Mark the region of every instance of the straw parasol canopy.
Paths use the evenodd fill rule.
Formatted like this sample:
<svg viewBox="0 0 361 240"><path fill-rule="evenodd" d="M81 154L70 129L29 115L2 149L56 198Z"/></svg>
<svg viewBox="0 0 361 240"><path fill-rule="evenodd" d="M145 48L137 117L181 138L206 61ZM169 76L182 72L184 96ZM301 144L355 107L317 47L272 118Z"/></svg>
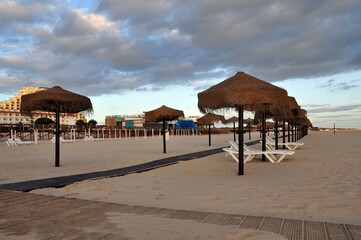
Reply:
<svg viewBox="0 0 361 240"><path fill-rule="evenodd" d="M56 112L58 108L60 113L77 113L82 111L86 111L91 114L93 110L91 101L88 97L81 95L65 90L59 86L54 86L52 88L34 93L30 94L23 95L21 98L21 105L20 109L22 113L27 114L31 114L31 111L37 110L51 112Z"/></svg>
<svg viewBox="0 0 361 240"><path fill-rule="evenodd" d="M266 128L270 128L274 127L275 123L274 125L274 122L267 122L269 121L265 122L265 126ZM263 125L262 121L261 123L260 121L257 126L260 127L264 126Z"/></svg>
<svg viewBox="0 0 361 240"><path fill-rule="evenodd" d="M286 118L293 118L297 117L300 112L300 107L297 102L295 98L290 96L289 95L287 103L290 110L290 111L289 115L288 113Z"/></svg>
<svg viewBox="0 0 361 240"><path fill-rule="evenodd" d="M300 108L297 116L295 116L295 119L294 117L296 123L300 123L301 122L305 119L307 118L307 111L304 109Z"/></svg>
<svg viewBox="0 0 361 240"><path fill-rule="evenodd" d="M236 117L234 116L226 120L226 124L231 123L233 123L233 129L234 141L236 141L236 137L235 134L236 132L235 127L235 123L239 122L239 119ZM247 119L243 119L243 123L248 125L249 139L251 139L251 124L254 124L254 119L248 118Z"/></svg>
<svg viewBox="0 0 361 240"><path fill-rule="evenodd" d="M60 131L60 113L77 113L83 111L93 112L92 104L89 98L63 89L59 86L54 86L52 88L30 94L24 95L21 98L21 103L20 110L22 114L31 115L31 111L40 110L40 111L55 112L56 116L55 149L55 166L58 167L60 166L60 142L59 140L61 132Z"/></svg>
<svg viewBox="0 0 361 240"><path fill-rule="evenodd" d="M145 121L148 122L158 122L162 121L163 123L163 132L162 130L163 138L163 153L166 153L166 131L165 122L174 120L180 117L184 117L184 112L176 109L170 108L164 105L160 106L162 107L146 112L145 113Z"/></svg>
<svg viewBox="0 0 361 240"><path fill-rule="evenodd" d="M243 147L243 110L253 111L268 112L272 113L274 115L279 115L286 111L285 103L287 99L287 91L243 72L237 72L237 74L217 84L202 92L198 93L198 107L201 112L207 112L218 111L221 109L236 108L239 114L238 118L240 119L238 135L239 133L239 175L243 175L244 167L243 158L244 154ZM265 148L265 134L264 136L262 148Z"/></svg>
<svg viewBox="0 0 361 240"><path fill-rule="evenodd" d="M245 118L243 122L246 124L250 124L254 123L254 119L248 118L246 120Z"/></svg>
<svg viewBox="0 0 361 240"><path fill-rule="evenodd" d="M225 116L215 114L213 113L208 113L203 116L197 119L197 124L200 125L207 125L214 124L216 122L220 122L225 123L226 121L224 117Z"/></svg>
<svg viewBox="0 0 361 240"><path fill-rule="evenodd" d="M262 112L269 111L274 114L284 111L285 105L284 103L287 98L287 91L243 72L237 72L237 74L221 82L202 92L198 93L198 107L202 113L228 108L235 108L238 106L243 106L244 110L253 111L258 111Z"/></svg>
<svg viewBox="0 0 361 240"><path fill-rule="evenodd" d="M183 111L167 107L168 106L162 105L161 107L147 112L145 112L145 121L148 122L154 122L167 121L171 121L176 119L180 117L184 117L184 113Z"/></svg>
<svg viewBox="0 0 361 240"><path fill-rule="evenodd" d="M215 123L216 122L220 122L225 123L226 121L224 117L225 116L215 114L213 113L208 113L203 116L197 119L197 125L208 125L209 145L210 147L211 145L211 125Z"/></svg>
<svg viewBox="0 0 361 240"><path fill-rule="evenodd" d="M225 124L234 123L238 122L238 118L234 116L226 120Z"/></svg>
<svg viewBox="0 0 361 240"><path fill-rule="evenodd" d="M312 122L308 119L310 118L305 118L303 124L305 125L303 126L309 127L313 127Z"/></svg>
<svg viewBox="0 0 361 240"><path fill-rule="evenodd" d="M239 122L239 119L236 117L234 116L230 118L225 121L225 124L233 123L233 134L234 142L236 142L236 133L235 126L236 122Z"/></svg>

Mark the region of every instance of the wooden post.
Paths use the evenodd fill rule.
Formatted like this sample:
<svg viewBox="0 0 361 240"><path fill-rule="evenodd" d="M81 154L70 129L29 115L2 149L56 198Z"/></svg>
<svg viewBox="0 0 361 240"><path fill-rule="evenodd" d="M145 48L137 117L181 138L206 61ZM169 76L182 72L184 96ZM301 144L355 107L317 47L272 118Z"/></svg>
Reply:
<svg viewBox="0 0 361 240"><path fill-rule="evenodd" d="M278 147L278 121L276 118L275 123L275 127L274 125L275 129L275 148L277 151Z"/></svg>
<svg viewBox="0 0 361 240"><path fill-rule="evenodd" d="M165 127L166 124L164 119L163 122L163 153L166 153L166 134L165 136L166 132L165 129L166 125Z"/></svg>
<svg viewBox="0 0 361 240"><path fill-rule="evenodd" d="M56 109L56 130L55 135L56 133L55 140L56 140L55 147L55 167L59 167L60 165L60 121L59 123L60 119L59 106L57 106Z"/></svg>
<svg viewBox="0 0 361 240"><path fill-rule="evenodd" d="M266 114L265 112L261 115L263 115L262 120L262 151L266 151ZM266 158L264 154L262 154L262 161L266 161Z"/></svg>
<svg viewBox="0 0 361 240"><path fill-rule="evenodd" d="M235 122L233 122L233 131L234 135L233 133L234 137L234 142L236 142L236 135L235 126Z"/></svg>
<svg viewBox="0 0 361 240"><path fill-rule="evenodd" d="M237 106L238 110L238 131L238 144L239 142L238 148L239 152L238 156L239 162L238 160L239 166L238 176L239 175L244 175L244 150L243 146L244 142L243 135L243 106Z"/></svg>
<svg viewBox="0 0 361 240"><path fill-rule="evenodd" d="M208 124L208 128L209 140L209 146L211 146L211 124Z"/></svg>

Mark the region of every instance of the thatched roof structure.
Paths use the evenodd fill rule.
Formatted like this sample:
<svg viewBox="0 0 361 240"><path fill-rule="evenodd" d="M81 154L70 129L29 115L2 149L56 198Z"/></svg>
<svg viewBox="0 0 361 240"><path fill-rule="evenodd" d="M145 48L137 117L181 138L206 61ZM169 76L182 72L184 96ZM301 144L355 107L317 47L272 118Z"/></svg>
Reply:
<svg viewBox="0 0 361 240"><path fill-rule="evenodd" d="M310 120L308 119L310 118L305 118L302 123L301 125L304 126L309 127L313 127L313 126Z"/></svg>
<svg viewBox="0 0 361 240"><path fill-rule="evenodd" d="M58 86L51 87L53 88L21 96L21 102L20 111L25 114L31 115L31 111L37 110L51 112L55 112L56 116L56 129L55 134L56 138L55 145L55 166L58 167L60 166L60 125L60 113L77 113L83 111L87 111L91 113L93 111L92 104L89 98L69 91L65 90Z"/></svg>
<svg viewBox="0 0 361 240"><path fill-rule="evenodd" d="M241 122L238 127L239 129L238 133L239 147L239 158L243 159L244 154L243 145L243 110L255 112L255 111L262 112L268 112L275 116L285 115L287 111L286 101L287 103L287 91L247 74L243 72L237 72L235 75L218 84L217 84L202 92L198 93L198 107L202 113L203 112L222 111L223 109L236 108L239 114L239 118ZM244 165L244 161L239 161L239 175L243 175ZM262 143L262 149L265 150L265 133L264 131Z"/></svg>
<svg viewBox="0 0 361 240"><path fill-rule="evenodd" d="M214 124L216 122L220 122L225 123L226 120L225 120L224 116L215 114L213 113L207 113L207 114L197 119L197 125L207 125Z"/></svg>
<svg viewBox="0 0 361 240"><path fill-rule="evenodd" d="M244 110L253 111L270 111L273 115L282 114L285 110L285 103L287 100L287 91L281 88L275 86L269 83L242 72L237 72L237 74L223 81L202 92L198 93L198 107L202 113L226 108L234 108L238 106L243 106Z"/></svg>
<svg viewBox="0 0 361 240"><path fill-rule="evenodd" d="M226 124L232 123L236 123L238 122L238 118L234 116L230 118L225 121ZM247 119L243 119L243 123L248 124L252 124L254 123L254 119L248 118Z"/></svg>
<svg viewBox="0 0 361 240"><path fill-rule="evenodd" d="M246 124L250 124L254 123L254 119L248 118L246 119L245 119L242 121Z"/></svg>
<svg viewBox="0 0 361 240"><path fill-rule="evenodd" d="M270 128L274 127L275 123L274 125L274 122L269 122L267 121L265 126L267 127L265 128ZM263 123L262 125L262 122L259 122L257 125L257 127L262 127Z"/></svg>
<svg viewBox="0 0 361 240"><path fill-rule="evenodd" d="M87 111L90 113L93 111L92 104L89 98L85 96L81 95L65 90L59 86L55 86L49 89L33 93L24 95L21 98L21 104L20 109L22 113L27 114L31 114L31 111L37 110L51 112L56 112L58 107L60 113L77 113L83 111Z"/></svg>
<svg viewBox="0 0 361 240"><path fill-rule="evenodd" d="M234 123L238 122L238 118L234 116L230 118L225 121L225 124Z"/></svg>
<svg viewBox="0 0 361 240"><path fill-rule="evenodd" d="M184 113L183 111L167 107L167 106L164 105L159 108L146 112L145 113L145 121L148 122L154 122L167 121L171 121L176 119L180 117L184 117Z"/></svg>
<svg viewBox="0 0 361 240"><path fill-rule="evenodd" d="M312 123L310 121L307 117L307 111L303 109L301 109L300 108L299 113L297 117L295 117L295 122L300 125L303 126L312 127Z"/></svg>
<svg viewBox="0 0 361 240"><path fill-rule="evenodd" d="M287 117L288 118L294 118L298 117L299 113L300 113L300 109L301 109L296 100L294 97L289 96L288 99L287 103L289 107L290 111Z"/></svg>

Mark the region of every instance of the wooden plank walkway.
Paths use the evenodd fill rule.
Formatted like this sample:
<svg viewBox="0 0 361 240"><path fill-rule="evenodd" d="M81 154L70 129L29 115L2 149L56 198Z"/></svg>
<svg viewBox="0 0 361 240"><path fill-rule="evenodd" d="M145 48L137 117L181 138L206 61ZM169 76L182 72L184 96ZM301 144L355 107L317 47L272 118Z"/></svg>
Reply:
<svg viewBox="0 0 361 240"><path fill-rule="evenodd" d="M3 235L17 237L27 237L31 239L128 239L123 236L120 228L115 224L107 221L107 212L138 215L150 215L161 218L168 218L227 226L237 226L240 228L245 228L271 232L279 234L291 240L344 240L361 240L361 226L356 225L286 219L267 217L251 216L206 212L183 210L150 207L109 203L70 198L41 195L30 193L0 190L0 231Z"/></svg>

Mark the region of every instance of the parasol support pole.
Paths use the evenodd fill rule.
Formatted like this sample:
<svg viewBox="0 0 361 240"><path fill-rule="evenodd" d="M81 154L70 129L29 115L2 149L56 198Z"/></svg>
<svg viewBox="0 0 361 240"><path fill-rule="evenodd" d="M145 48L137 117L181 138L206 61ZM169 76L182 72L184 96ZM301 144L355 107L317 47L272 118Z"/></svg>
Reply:
<svg viewBox="0 0 361 240"><path fill-rule="evenodd" d="M237 105L238 111L238 129L239 127L238 136L238 144L239 142L238 148L239 152L238 156L239 160L238 162L239 164L239 168L238 175L244 175L244 150L243 143L244 145L243 130L243 105L241 106Z"/></svg>
<svg viewBox="0 0 361 240"><path fill-rule="evenodd" d="M56 124L55 141L56 139L55 146L55 167L59 167L60 165L60 120L60 116L59 105L57 105L56 110Z"/></svg>
<svg viewBox="0 0 361 240"><path fill-rule="evenodd" d="M263 112L262 123L262 151L266 151L266 112ZM266 158L264 154L262 154L262 161L266 161Z"/></svg>
<svg viewBox="0 0 361 240"><path fill-rule="evenodd" d="M292 121L291 135L292 139L291 141L294 142L295 141L294 138L294 121Z"/></svg>
<svg viewBox="0 0 361 240"><path fill-rule="evenodd" d="M163 153L166 153L166 129L165 131L166 124L164 119L163 122Z"/></svg>
<svg viewBox="0 0 361 240"><path fill-rule="evenodd" d="M275 149L278 150L278 121L276 118L275 123Z"/></svg>
<svg viewBox="0 0 361 240"><path fill-rule="evenodd" d="M284 134L286 134L285 131L285 120L283 120L282 125L283 137L282 135L283 141L283 149L285 150L286 135Z"/></svg>
<svg viewBox="0 0 361 240"><path fill-rule="evenodd" d="M290 131L291 121L292 120L288 119L288 131L287 129L288 133L288 142L291 142L290 137L291 137L290 133L291 135Z"/></svg>
<svg viewBox="0 0 361 240"><path fill-rule="evenodd" d="M211 124L208 124L208 128L209 140L209 146L211 146Z"/></svg>
<svg viewBox="0 0 361 240"><path fill-rule="evenodd" d="M236 135L235 126L235 122L233 122L233 132L234 138L234 142L236 142Z"/></svg>

